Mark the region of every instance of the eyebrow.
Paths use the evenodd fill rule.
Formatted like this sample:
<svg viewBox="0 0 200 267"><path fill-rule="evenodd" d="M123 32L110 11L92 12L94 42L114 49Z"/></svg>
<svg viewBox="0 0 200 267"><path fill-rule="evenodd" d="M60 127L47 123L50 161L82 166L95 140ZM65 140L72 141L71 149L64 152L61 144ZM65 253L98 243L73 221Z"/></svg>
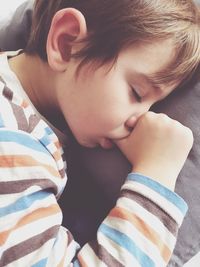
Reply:
<svg viewBox="0 0 200 267"><path fill-rule="evenodd" d="M143 77L144 80L151 85L151 86L154 90L159 92L162 93L163 91L163 90L160 85L160 84L157 83L153 77L153 74L152 76L150 75L140 73L140 76Z"/></svg>

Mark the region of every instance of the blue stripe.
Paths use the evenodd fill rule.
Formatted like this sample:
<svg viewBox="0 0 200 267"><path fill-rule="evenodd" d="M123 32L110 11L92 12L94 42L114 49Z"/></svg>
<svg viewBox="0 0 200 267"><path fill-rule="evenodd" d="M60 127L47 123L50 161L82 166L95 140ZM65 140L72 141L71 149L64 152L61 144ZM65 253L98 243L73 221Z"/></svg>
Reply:
<svg viewBox="0 0 200 267"><path fill-rule="evenodd" d="M45 130L45 132L48 134L46 135L50 135L54 134L54 133L50 127L46 127Z"/></svg>
<svg viewBox="0 0 200 267"><path fill-rule="evenodd" d="M0 132L0 142L13 142L27 147L36 151L42 152L46 154L49 154L48 150L42 145L41 144L39 141L35 140L29 136L29 135L22 132L16 132L4 130Z"/></svg>
<svg viewBox="0 0 200 267"><path fill-rule="evenodd" d="M50 141L48 136L44 135L46 136L42 136L44 137L40 138L40 142L43 144L45 145L43 146L48 146L49 145L51 141Z"/></svg>
<svg viewBox="0 0 200 267"><path fill-rule="evenodd" d="M40 260L39 262L31 266L32 267L45 267L47 263L47 258Z"/></svg>
<svg viewBox="0 0 200 267"><path fill-rule="evenodd" d="M155 191L161 195L173 204L178 208L179 208L181 212L185 215L187 211L188 207L185 201L178 195L175 192L171 191L170 190L159 183L147 177L137 173L130 173L128 176L128 180L135 181L139 182L139 183L143 184L148 187Z"/></svg>
<svg viewBox="0 0 200 267"><path fill-rule="evenodd" d="M120 246L124 248L128 251L136 258L140 265L146 267L146 266L150 267L154 267L155 265L155 264L149 256L144 253L134 242L133 240L123 233L120 232L104 224L102 224L99 228L100 232L101 232L107 237L116 243Z"/></svg>
<svg viewBox="0 0 200 267"><path fill-rule="evenodd" d="M73 267L81 267L78 260L77 260L73 262Z"/></svg>
<svg viewBox="0 0 200 267"><path fill-rule="evenodd" d="M51 193L44 191L38 191L40 192L35 192L27 196L22 197L17 200L13 203L1 208L0 209L0 217L3 217L10 214L24 210L29 208L35 201L44 199L48 197Z"/></svg>
<svg viewBox="0 0 200 267"><path fill-rule="evenodd" d="M0 113L0 127L4 127L4 122Z"/></svg>

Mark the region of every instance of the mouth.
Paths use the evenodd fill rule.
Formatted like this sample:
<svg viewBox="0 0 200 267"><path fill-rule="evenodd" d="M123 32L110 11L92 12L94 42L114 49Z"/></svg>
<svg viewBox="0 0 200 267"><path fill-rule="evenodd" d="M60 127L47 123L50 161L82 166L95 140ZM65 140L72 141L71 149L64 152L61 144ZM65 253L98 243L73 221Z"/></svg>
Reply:
<svg viewBox="0 0 200 267"><path fill-rule="evenodd" d="M115 146L116 145L116 141L118 141L126 138L131 134L131 130L129 133L119 138L120 137L116 138L111 138L113 139L109 138L102 138L99 143L100 146L105 149L109 149Z"/></svg>
<svg viewBox="0 0 200 267"><path fill-rule="evenodd" d="M113 147L114 145L113 141L111 139L107 138L103 138L100 142L100 146L104 149L109 149Z"/></svg>

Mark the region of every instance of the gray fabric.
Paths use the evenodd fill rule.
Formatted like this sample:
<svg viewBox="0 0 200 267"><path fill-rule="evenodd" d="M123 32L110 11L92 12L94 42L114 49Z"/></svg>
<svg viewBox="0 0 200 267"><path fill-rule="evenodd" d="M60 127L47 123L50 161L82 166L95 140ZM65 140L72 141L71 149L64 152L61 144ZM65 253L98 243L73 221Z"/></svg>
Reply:
<svg viewBox="0 0 200 267"><path fill-rule="evenodd" d="M8 21L3 23L3 28L0 24L0 48L3 50L10 50L10 51L19 49L25 46L27 39L29 35L31 22L32 7L34 2L34 0L30 0L28 1L23 3L16 11L12 19L8 18Z"/></svg>
<svg viewBox="0 0 200 267"><path fill-rule="evenodd" d="M87 149L77 144L75 140L71 137L71 142L66 152L68 160L68 171L69 181L65 191L60 201L64 214L64 225L70 228L76 239L82 244L95 237L95 235L98 225L115 203L121 186L126 176L130 169L130 164L116 147L108 152L101 149ZM195 139L195 144L178 179L176 190L187 202L189 206L189 211L179 232L177 243L171 262L169 263L169 267L175 266L180 267L200 250L200 215L199 211L200 195L200 178L198 174L200 167L200 124L199 120L200 114L200 83L193 82L175 92L165 100L152 109L158 112L163 112L189 126L193 131ZM0 47L4 49L12 50L24 47L29 33L32 0L26 3L22 5L15 15L12 21L2 29L0 29Z"/></svg>

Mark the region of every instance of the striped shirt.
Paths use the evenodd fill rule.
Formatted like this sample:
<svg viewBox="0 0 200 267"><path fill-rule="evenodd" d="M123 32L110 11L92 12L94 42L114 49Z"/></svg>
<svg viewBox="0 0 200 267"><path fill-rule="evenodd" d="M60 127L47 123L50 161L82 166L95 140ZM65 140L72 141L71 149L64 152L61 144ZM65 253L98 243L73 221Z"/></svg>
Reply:
<svg viewBox="0 0 200 267"><path fill-rule="evenodd" d="M14 80L8 78L10 73L5 74L0 72L0 266L15 267L65 267L69 266L80 267L116 267L141 267L166 266L175 246L177 233L187 209L186 203L175 193L149 178L136 173L129 174L122 188L115 207L111 211L99 227L96 240L91 241L81 248L74 240L72 234L62 226L62 213L57 202L64 189L67 180L66 169L63 152L57 137L47 123L38 116L30 105L19 95L14 90L15 85ZM0 66L2 62L4 56L0 56Z"/></svg>

